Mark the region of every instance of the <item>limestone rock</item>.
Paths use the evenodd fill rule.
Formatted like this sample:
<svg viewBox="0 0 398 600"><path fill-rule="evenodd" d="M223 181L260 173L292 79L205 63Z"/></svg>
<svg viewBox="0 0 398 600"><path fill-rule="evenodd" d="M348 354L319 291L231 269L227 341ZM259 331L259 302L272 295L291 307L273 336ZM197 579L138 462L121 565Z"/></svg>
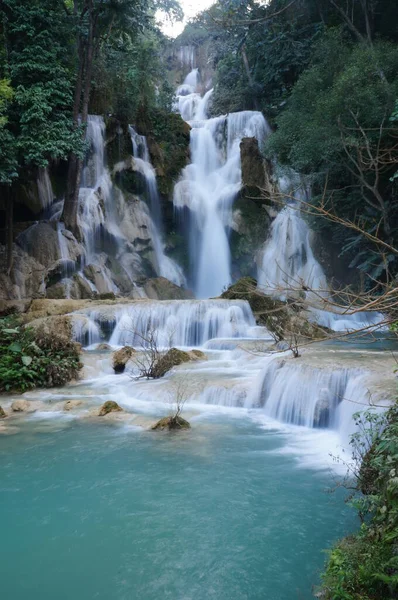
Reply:
<svg viewBox="0 0 398 600"><path fill-rule="evenodd" d="M74 237L72 233L67 231L57 232L55 222L38 222L21 234L18 238L18 244L31 256L38 262L46 267L50 267L54 263L60 259L62 259L58 235L62 235L65 242L70 260L75 262L83 255L83 248Z"/></svg>
<svg viewBox="0 0 398 600"><path fill-rule="evenodd" d="M70 316L64 315L54 316L42 317L29 322L29 327L32 327L46 335L55 336L59 338L63 338L66 340L71 341L72 337L72 321Z"/></svg>
<svg viewBox="0 0 398 600"><path fill-rule="evenodd" d="M96 265L91 264L84 267L84 274L87 279L93 283L97 290L99 294L107 294L114 291L109 288L109 282L104 276L103 271L100 267Z"/></svg>
<svg viewBox="0 0 398 600"><path fill-rule="evenodd" d="M3 408L0 405L0 419L5 418L7 416Z"/></svg>
<svg viewBox="0 0 398 600"><path fill-rule="evenodd" d="M190 423L184 419L180 416L175 417L170 415L169 417L165 417L159 420L151 429L155 431L156 430L161 431L166 429L171 430L186 430L191 428Z"/></svg>
<svg viewBox="0 0 398 600"><path fill-rule="evenodd" d="M190 356L187 352L180 350L176 348L172 348L160 357L155 366L153 370L153 377L158 378L163 377L168 371L174 367L186 362L190 362L192 360Z"/></svg>
<svg viewBox="0 0 398 600"><path fill-rule="evenodd" d="M191 291L178 286L167 279L163 277L157 277L155 278L151 278L146 280L143 286L145 292L148 298L158 300L167 300L190 299L195 298Z"/></svg>
<svg viewBox="0 0 398 600"><path fill-rule="evenodd" d="M36 410L30 404L27 400L21 399L19 400L15 400L11 405L11 410L14 412L33 412Z"/></svg>
<svg viewBox="0 0 398 600"><path fill-rule="evenodd" d="M124 410L114 401L106 401L101 407L99 411L98 416L104 416L112 412L121 412Z"/></svg>
<svg viewBox="0 0 398 600"><path fill-rule="evenodd" d="M131 357L135 352L134 348L126 346L113 353L112 362L115 373L123 373L125 369L126 365L131 358Z"/></svg>
<svg viewBox="0 0 398 600"><path fill-rule="evenodd" d="M64 409L65 411L69 411L82 405L84 403L80 400L67 400L64 405Z"/></svg>

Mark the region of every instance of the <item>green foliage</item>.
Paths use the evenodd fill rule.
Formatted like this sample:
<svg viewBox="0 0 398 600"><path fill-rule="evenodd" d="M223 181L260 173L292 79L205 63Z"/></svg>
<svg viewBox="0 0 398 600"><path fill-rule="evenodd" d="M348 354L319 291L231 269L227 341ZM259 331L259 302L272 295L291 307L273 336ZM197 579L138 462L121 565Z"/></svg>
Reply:
<svg viewBox="0 0 398 600"><path fill-rule="evenodd" d="M79 360L79 351L76 344L64 338L48 334L41 330L36 330L22 327L14 317L0 318L0 391L24 391L38 387L47 387L63 385L72 379L78 377L78 372L82 365Z"/></svg>
<svg viewBox="0 0 398 600"><path fill-rule="evenodd" d="M355 473L357 494L351 501L359 511L363 522L358 533L342 540L330 552L325 572L323 576L323 597L327 600L389 600L398 594L398 560L397 555L398 533L398 407L396 403L386 415L369 412L355 416L360 430L352 437L353 459L358 468Z"/></svg>

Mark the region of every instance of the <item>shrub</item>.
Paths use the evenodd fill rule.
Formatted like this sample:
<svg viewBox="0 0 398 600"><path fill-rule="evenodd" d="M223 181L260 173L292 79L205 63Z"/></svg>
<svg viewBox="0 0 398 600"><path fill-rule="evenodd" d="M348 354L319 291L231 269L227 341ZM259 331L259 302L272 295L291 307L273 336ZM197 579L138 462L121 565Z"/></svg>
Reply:
<svg viewBox="0 0 398 600"><path fill-rule="evenodd" d="M47 333L42 329L23 328L16 318L12 316L0 319L0 391L24 391L38 387L45 387L60 386L77 377L79 370L82 366L79 359L80 348L77 344L62 336Z"/></svg>

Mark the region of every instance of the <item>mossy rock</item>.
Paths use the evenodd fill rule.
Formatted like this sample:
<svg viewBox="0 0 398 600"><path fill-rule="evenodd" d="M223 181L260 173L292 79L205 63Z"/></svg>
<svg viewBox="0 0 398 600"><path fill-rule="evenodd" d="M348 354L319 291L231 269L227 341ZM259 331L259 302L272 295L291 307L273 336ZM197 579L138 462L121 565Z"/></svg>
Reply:
<svg viewBox="0 0 398 600"><path fill-rule="evenodd" d="M0 405L0 419L5 418L7 415L2 407Z"/></svg>
<svg viewBox="0 0 398 600"><path fill-rule="evenodd" d="M104 416L112 412L121 412L124 410L114 401L106 401L101 407L98 414L100 416Z"/></svg>
<svg viewBox="0 0 398 600"><path fill-rule="evenodd" d="M114 352L112 358L112 362L115 373L119 374L124 372L126 365L131 358L131 357L135 352L134 347L126 346Z"/></svg>
<svg viewBox="0 0 398 600"><path fill-rule="evenodd" d="M187 430L191 428L190 423L184 419L180 416L170 416L160 419L151 429L155 431L171 430Z"/></svg>
<svg viewBox="0 0 398 600"><path fill-rule="evenodd" d="M176 348L172 348L162 356L160 358L157 362L153 370L153 378L160 378L164 376L168 371L174 367L186 362L190 362L192 360L188 353L183 351Z"/></svg>

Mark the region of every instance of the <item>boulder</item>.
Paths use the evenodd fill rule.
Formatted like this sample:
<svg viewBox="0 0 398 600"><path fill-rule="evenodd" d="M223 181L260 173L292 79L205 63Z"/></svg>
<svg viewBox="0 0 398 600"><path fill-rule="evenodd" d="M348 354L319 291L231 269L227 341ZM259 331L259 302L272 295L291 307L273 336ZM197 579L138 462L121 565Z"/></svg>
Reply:
<svg viewBox="0 0 398 600"><path fill-rule="evenodd" d="M3 408L0 405L0 419L5 418L7 416Z"/></svg>
<svg viewBox="0 0 398 600"><path fill-rule="evenodd" d="M191 428L190 423L184 419L180 416L169 416L161 419L154 425L152 426L152 430L162 431L166 429L171 430L186 430Z"/></svg>
<svg viewBox="0 0 398 600"><path fill-rule="evenodd" d="M68 411L72 410L77 407L82 405L84 403L80 400L69 400L65 402L64 407L64 411Z"/></svg>
<svg viewBox="0 0 398 600"><path fill-rule="evenodd" d="M115 352L112 357L112 362L114 371L118 374L124 372L126 365L132 356L135 352L134 347L126 346Z"/></svg>
<svg viewBox="0 0 398 600"><path fill-rule="evenodd" d="M121 412L124 410L114 401L106 401L101 407L99 411L98 416L104 416L112 412Z"/></svg>
<svg viewBox="0 0 398 600"><path fill-rule="evenodd" d="M149 299L162 300L169 300L190 299L194 298L192 291L178 286L162 276L154 278L147 279L143 285L144 291Z"/></svg>
<svg viewBox="0 0 398 600"><path fill-rule="evenodd" d="M23 399L19 399L12 402L11 406L11 410L14 412L34 412L35 408L32 407L28 401Z"/></svg>
<svg viewBox="0 0 398 600"><path fill-rule="evenodd" d="M174 367L186 362L190 362L192 360L190 355L186 352L176 348L172 348L158 359L153 370L153 377L158 378L163 377L168 371Z"/></svg>
<svg viewBox="0 0 398 600"><path fill-rule="evenodd" d="M44 296L45 287L44 283L45 267L33 257L32 257L17 244L13 244L13 269L9 276L6 271L0 272L0 301L4 301L8 304L15 302L29 302L34 298L38 298ZM0 245L0 256L5 256L5 247Z"/></svg>
<svg viewBox="0 0 398 600"><path fill-rule="evenodd" d="M57 231L56 226L56 222L38 222L22 233L18 238L18 244L31 256L38 262L46 267L50 267L54 263L63 258L61 254L59 236L62 236L70 260L74 262L78 260L82 255L84 251L82 246L76 240L71 232L65 230L61 231Z"/></svg>

